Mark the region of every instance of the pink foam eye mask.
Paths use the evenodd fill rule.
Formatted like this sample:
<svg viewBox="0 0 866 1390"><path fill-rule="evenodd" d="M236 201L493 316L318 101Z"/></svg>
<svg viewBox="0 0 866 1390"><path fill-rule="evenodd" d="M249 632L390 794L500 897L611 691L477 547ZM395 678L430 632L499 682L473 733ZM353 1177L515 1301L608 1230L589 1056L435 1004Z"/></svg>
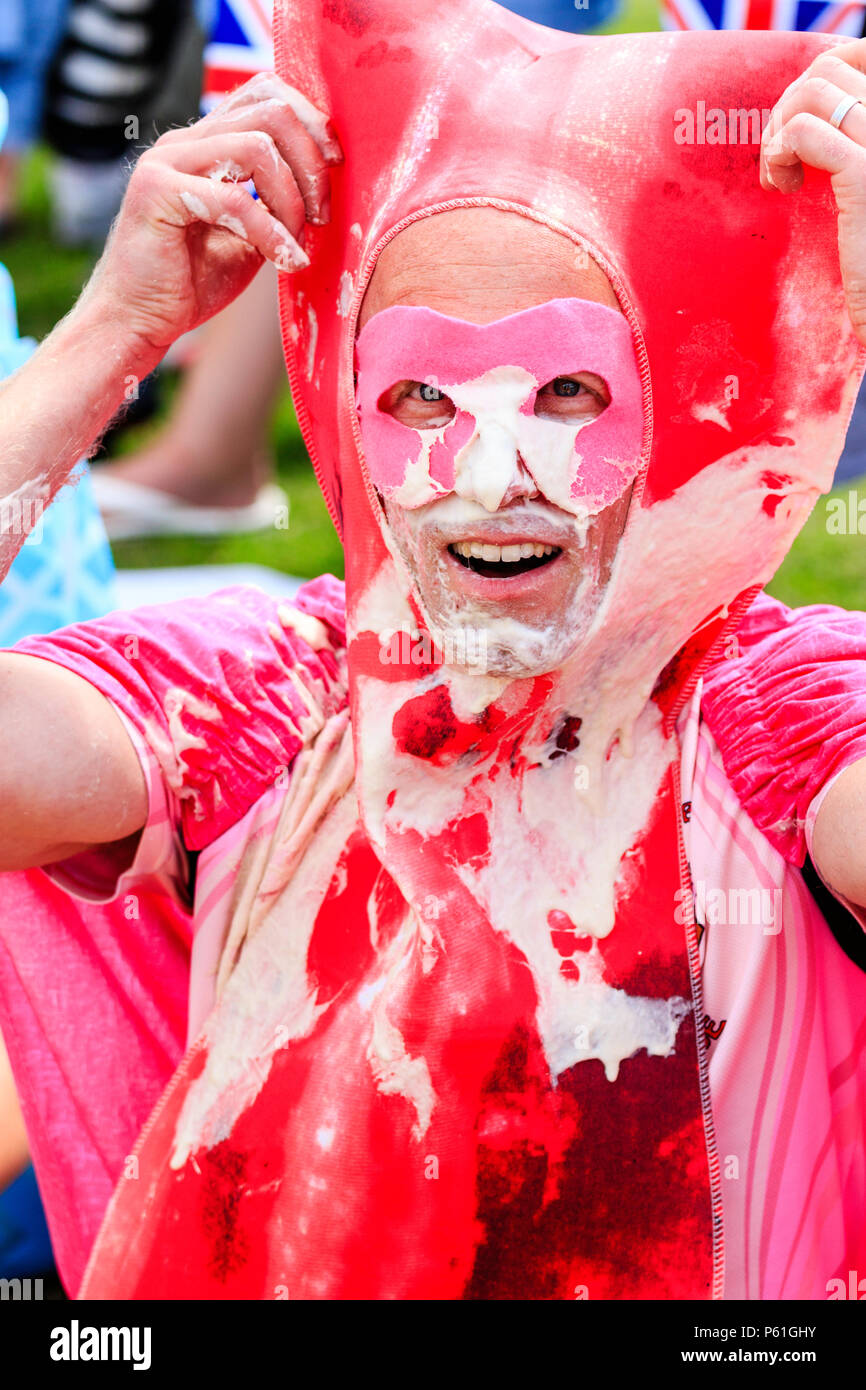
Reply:
<svg viewBox="0 0 866 1390"><path fill-rule="evenodd" d="M371 317L356 342L356 402L366 463L372 483L384 497L410 509L452 493L481 502L490 511L498 509L520 460L545 500L575 514L595 513L621 496L640 470L643 429L642 387L629 324L623 314L598 303L572 298L554 300L481 326L418 306L393 306ZM606 382L611 401L598 415L577 420L543 418L535 414L536 394L557 377L592 372ZM393 384L406 380L433 385L455 404L452 418L437 428L417 428L399 421L379 404Z"/></svg>

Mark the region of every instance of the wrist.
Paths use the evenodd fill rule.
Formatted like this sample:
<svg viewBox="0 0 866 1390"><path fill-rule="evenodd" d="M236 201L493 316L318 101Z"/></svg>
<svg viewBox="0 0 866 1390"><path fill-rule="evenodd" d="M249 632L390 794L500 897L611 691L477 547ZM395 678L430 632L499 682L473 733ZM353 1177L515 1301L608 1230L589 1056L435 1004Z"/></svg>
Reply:
<svg viewBox="0 0 866 1390"><path fill-rule="evenodd" d="M75 342L93 354L94 364L116 376L121 400L129 384L129 377L141 380L157 367L165 351L155 346L131 327L125 306L119 298L106 292L91 281L70 313L55 330L54 335Z"/></svg>

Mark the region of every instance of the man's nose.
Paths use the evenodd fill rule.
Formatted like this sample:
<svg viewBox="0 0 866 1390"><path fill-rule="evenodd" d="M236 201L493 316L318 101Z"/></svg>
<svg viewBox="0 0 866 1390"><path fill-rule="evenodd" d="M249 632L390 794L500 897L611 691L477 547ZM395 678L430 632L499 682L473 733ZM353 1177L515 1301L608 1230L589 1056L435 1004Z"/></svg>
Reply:
<svg viewBox="0 0 866 1390"><path fill-rule="evenodd" d="M478 427L473 436L456 457L455 491L458 496L477 502L490 512L495 512L504 505L522 497L530 498L538 495L538 489L518 450L514 431L500 421L487 421Z"/></svg>

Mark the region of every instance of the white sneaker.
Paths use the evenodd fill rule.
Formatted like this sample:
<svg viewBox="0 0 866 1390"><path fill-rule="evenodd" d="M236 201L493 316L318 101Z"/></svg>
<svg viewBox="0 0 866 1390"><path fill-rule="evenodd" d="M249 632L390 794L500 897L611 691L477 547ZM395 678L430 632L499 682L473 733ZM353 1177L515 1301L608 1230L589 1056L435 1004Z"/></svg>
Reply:
<svg viewBox="0 0 866 1390"><path fill-rule="evenodd" d="M162 535L213 535L267 530L272 527L288 527L290 501L284 490L275 483L264 484L251 504L239 507L206 507L189 503L171 494L110 475L96 467L91 474L93 490L109 538L113 540Z"/></svg>

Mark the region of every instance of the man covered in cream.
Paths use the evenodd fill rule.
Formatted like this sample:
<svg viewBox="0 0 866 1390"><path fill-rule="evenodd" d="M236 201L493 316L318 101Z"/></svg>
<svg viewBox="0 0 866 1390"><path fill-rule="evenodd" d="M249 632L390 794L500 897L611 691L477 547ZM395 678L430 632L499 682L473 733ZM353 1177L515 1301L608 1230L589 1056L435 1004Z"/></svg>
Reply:
<svg viewBox="0 0 866 1390"><path fill-rule="evenodd" d="M91 1297L534 1298L827 1298L839 1273L865 1262L862 1094L866 1001L861 930L866 620L831 608L789 611L760 593L833 471L864 359L866 48L799 35L725 34L573 40L484 5L442 4L435 33L388 0L369 8L309 2L277 6L278 77L259 77L195 127L166 136L141 160L107 251L78 307L0 396L4 488L50 496L117 407L127 375L148 371L173 338L232 299L266 257L280 267L284 337L296 408L319 480L346 547L346 586L323 576L282 606L252 588L119 615L20 644L0 658L4 896L1 1014L66 1283ZM674 113L715 82L723 105L776 105L762 148L691 150L674 141ZM229 166L255 179L259 201L220 175Z"/></svg>

